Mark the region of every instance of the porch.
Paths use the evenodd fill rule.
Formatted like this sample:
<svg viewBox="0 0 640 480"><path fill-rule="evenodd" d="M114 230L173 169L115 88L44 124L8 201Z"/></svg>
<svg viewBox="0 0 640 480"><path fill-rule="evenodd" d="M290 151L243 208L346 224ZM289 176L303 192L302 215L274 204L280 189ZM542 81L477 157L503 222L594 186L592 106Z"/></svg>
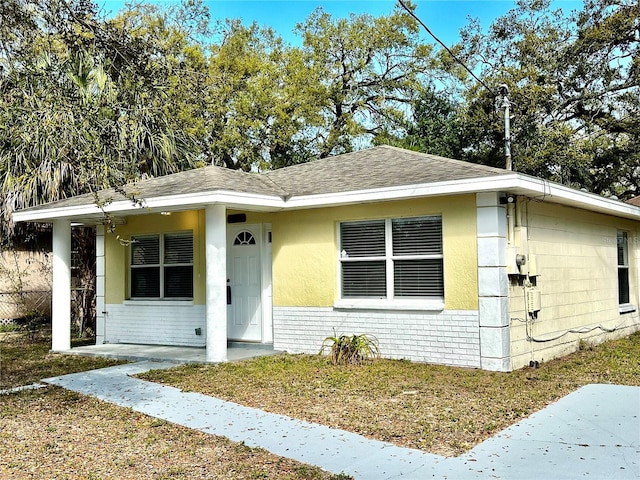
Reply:
<svg viewBox="0 0 640 480"><path fill-rule="evenodd" d="M125 357L158 358L178 356L181 361L208 362L216 363L254 355L245 349L230 353L226 352L228 339L244 342L273 343L271 316L271 256L270 227L266 222L227 227L226 205L212 204L202 209L177 212L171 217L157 213L143 219L139 216L120 226L119 235L128 240L123 245L116 236L108 235L103 225L96 225L96 342L101 346L88 350L95 353L100 349ZM67 218L53 220L53 247L52 352L82 353L76 349L71 350L70 334L71 240L71 223ZM186 350L175 350L170 353L164 348L115 347L125 352L110 352L106 345L120 345L122 341L134 345L144 344L188 346ZM183 291L171 290L168 285L182 285ZM168 250L165 241L174 246ZM169 272L176 277L169 281ZM139 265L132 260L136 254ZM133 244L138 246L135 254Z"/></svg>
<svg viewBox="0 0 640 480"><path fill-rule="evenodd" d="M168 361L178 363L216 363L207 361L205 347L188 347L153 345L115 343L113 344L104 344L75 347L67 350L61 351L59 353L84 356L103 357L132 361ZM232 342L227 345L227 361L231 362L278 354L282 352L274 350L271 345Z"/></svg>

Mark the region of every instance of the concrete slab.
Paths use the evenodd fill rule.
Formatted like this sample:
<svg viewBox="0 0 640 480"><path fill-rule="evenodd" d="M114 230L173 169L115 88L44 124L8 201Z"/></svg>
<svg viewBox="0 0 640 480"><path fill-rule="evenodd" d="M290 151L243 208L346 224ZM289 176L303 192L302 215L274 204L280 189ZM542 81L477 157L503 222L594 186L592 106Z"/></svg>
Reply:
<svg viewBox="0 0 640 480"><path fill-rule="evenodd" d="M357 479L476 479L481 478L526 479L600 478L625 480L640 478L640 387L623 387L611 385L592 385L584 387L481 444L463 456L448 458L369 439L359 435L246 407L214 398L136 379L130 376L150 369L169 368L176 365L172 362L152 362L148 361L51 378L44 381L181 425L264 449L278 455L314 465L331 472L348 474Z"/></svg>
<svg viewBox="0 0 640 480"><path fill-rule="evenodd" d="M500 478L517 478L528 479L550 478L559 479L591 478L614 479L640 479L640 388L631 386L605 385L587 385L482 443L460 458L466 462L472 463L476 472L490 473Z"/></svg>
<svg viewBox="0 0 640 480"><path fill-rule="evenodd" d="M130 361L156 361L160 362L169 361L176 363L206 363L206 353L204 348L154 345L128 344L117 343L119 344L104 344L76 347L60 353L84 356L104 357ZM278 354L282 352L273 350L272 345L241 343L231 343L227 350L228 361L236 361L254 358L261 356Z"/></svg>

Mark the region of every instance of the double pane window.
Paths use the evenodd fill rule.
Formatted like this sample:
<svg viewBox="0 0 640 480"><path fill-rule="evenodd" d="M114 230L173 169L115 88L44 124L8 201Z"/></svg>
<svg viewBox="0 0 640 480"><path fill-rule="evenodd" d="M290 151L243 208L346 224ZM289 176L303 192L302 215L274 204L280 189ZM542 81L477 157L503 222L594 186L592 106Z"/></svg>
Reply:
<svg viewBox="0 0 640 480"><path fill-rule="evenodd" d="M359 222L346 222L340 224L340 254L342 298L365 298L386 299L409 298L442 298L444 294L443 277L442 224L440 216L379 220Z"/></svg>
<svg viewBox="0 0 640 480"><path fill-rule="evenodd" d="M132 236L131 251L131 298L193 298L193 237L192 232L178 232L159 235Z"/></svg>
<svg viewBox="0 0 640 480"><path fill-rule="evenodd" d="M629 291L629 269L628 246L628 239L627 232L618 231L617 236L617 252L618 276L619 304L627 304L630 302Z"/></svg>

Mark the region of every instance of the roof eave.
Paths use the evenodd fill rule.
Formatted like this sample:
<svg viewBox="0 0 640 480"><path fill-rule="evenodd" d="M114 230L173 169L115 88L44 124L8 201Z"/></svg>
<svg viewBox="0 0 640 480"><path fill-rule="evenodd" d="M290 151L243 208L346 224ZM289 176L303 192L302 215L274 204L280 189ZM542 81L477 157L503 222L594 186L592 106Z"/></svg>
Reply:
<svg viewBox="0 0 640 480"><path fill-rule="evenodd" d="M54 220L66 218L72 220L79 218L86 220L93 218L97 223L107 215L124 216L166 211L174 211L198 208L214 204L223 204L230 208L246 209L250 208L257 211L279 211L285 206L283 197L221 190L216 191L147 198L142 200L141 205L128 200L115 201L101 208L94 204L42 209L31 209L14 212L13 217L14 222L50 222Z"/></svg>
<svg viewBox="0 0 640 480"><path fill-rule="evenodd" d="M317 195L295 196L287 201L286 209L298 209L328 207L361 203L370 203L378 201L385 201L486 192L502 192L526 196L541 201L546 201L634 220L640 220L640 208L621 201L603 197L596 194L578 190L535 177L514 172L510 174L502 174L486 177L367 190Z"/></svg>
<svg viewBox="0 0 640 480"><path fill-rule="evenodd" d="M31 221L47 222L59 218L80 218L95 217L96 221L104 217L105 213L112 215L129 215L163 211L180 210L199 208L213 204L223 204L232 209L245 209L259 211L295 210L339 206L363 203L497 191L527 196L542 201L546 201L634 220L640 220L640 208L620 201L581 191L545 180L515 172L486 177L439 182L324 194L295 196L287 199L278 196L254 194L222 190L145 199L142 207L127 200L114 202L101 209L94 204L68 207L42 209L31 209L14 213L14 222Z"/></svg>
<svg viewBox="0 0 640 480"><path fill-rule="evenodd" d="M325 194L294 196L287 201L286 209L298 209L328 207L371 202L401 200L416 198L464 194L488 191L501 191L510 187L513 183L514 175L498 175L490 177L478 178L409 185Z"/></svg>
<svg viewBox="0 0 640 480"><path fill-rule="evenodd" d="M616 199L607 198L593 193L576 189L535 177L522 174L518 174L514 188L512 193L520 193L518 189L522 190L522 194L539 201L550 201L555 203L600 213L633 220L640 221L640 208Z"/></svg>

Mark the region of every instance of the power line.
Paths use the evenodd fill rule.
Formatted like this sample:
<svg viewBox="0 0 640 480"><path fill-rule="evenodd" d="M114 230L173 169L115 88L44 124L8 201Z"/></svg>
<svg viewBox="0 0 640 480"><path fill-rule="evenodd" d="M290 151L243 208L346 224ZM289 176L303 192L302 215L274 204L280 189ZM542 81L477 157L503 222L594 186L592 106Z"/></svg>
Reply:
<svg viewBox="0 0 640 480"><path fill-rule="evenodd" d="M466 69L466 71L492 94L495 99L498 96L488 85L475 75L473 71L464 63L459 59L457 57L446 44L443 43L411 9L407 6L403 0L398 0L398 3L421 25L431 37L443 47L452 57L459 64Z"/></svg>

